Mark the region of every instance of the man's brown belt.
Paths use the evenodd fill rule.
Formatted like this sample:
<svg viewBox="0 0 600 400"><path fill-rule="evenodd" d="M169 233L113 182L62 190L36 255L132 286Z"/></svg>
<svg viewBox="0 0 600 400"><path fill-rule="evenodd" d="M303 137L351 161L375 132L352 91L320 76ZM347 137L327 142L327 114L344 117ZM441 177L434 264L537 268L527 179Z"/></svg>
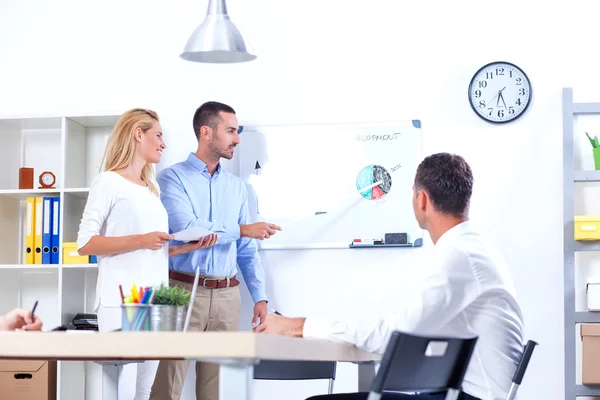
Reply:
<svg viewBox="0 0 600 400"><path fill-rule="evenodd" d="M234 275L233 277L226 279L216 280L218 279L208 279L200 277L198 281L198 286L208 288L214 289L219 288L234 287L239 285L239 282ZM175 280L182 281L194 285L194 276L182 273L175 271L169 271L169 278Z"/></svg>

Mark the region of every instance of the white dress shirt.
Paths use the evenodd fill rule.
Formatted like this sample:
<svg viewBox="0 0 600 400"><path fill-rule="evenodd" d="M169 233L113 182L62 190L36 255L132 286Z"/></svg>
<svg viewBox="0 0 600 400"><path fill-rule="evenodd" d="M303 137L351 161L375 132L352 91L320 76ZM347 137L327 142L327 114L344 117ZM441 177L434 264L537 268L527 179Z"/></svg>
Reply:
<svg viewBox="0 0 600 400"><path fill-rule="evenodd" d="M99 174L92 184L80 224L77 242L78 251L94 236L99 235L109 237L127 236L158 231L168 233L168 215L158 195L153 194L149 188L131 182L115 172L107 171ZM110 307L120 307L121 301L119 288L121 284L126 297L129 293L133 283L138 287L168 285L168 244L158 250L140 249L128 252L97 257L99 269L94 310L98 311L100 304Z"/></svg>
<svg viewBox="0 0 600 400"><path fill-rule="evenodd" d="M450 229L439 239L434 248L432 269L419 287L414 286L414 292L405 298L410 301L399 302L395 313L382 317L374 317L351 321L328 321L308 317L304 324L303 337L336 340L352 343L359 347L372 352L383 353L393 331L402 331L415 334L457 336L478 335L478 341L463 383L463 391L482 400L504 399L508 391L523 348L523 321L509 269L503 259L481 236L473 230L470 222L466 221Z"/></svg>

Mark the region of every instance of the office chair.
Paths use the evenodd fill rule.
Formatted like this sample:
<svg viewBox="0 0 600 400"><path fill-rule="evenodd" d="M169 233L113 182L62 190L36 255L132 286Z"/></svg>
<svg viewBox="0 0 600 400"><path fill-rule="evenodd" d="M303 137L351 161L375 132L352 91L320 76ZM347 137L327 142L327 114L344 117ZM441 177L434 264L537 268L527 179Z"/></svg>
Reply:
<svg viewBox="0 0 600 400"><path fill-rule="evenodd" d="M392 334L383 357L378 373L375 377L368 395L368 400L380 400L383 391L428 393L447 391L446 400L456 400L459 396L463 380L478 338L476 336L459 338L447 337L428 337L404 333L397 331Z"/></svg>
<svg viewBox="0 0 600 400"><path fill-rule="evenodd" d="M521 384L523 378L526 371L531 357L535 347L538 343L534 341L529 340L524 348L524 350L512 380L512 383L508 394L505 400L512 400L515 398L517 391Z"/></svg>
<svg viewBox="0 0 600 400"><path fill-rule="evenodd" d="M254 379L267 380L302 380L325 379L329 379L328 394L333 394L334 381L336 376L336 362L322 361L288 361L262 360L254 366Z"/></svg>

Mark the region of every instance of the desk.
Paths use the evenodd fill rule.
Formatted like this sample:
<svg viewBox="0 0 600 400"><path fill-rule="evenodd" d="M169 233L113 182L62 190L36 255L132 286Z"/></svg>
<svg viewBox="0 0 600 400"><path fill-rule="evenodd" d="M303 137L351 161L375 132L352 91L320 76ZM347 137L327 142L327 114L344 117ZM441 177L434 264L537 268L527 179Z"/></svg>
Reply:
<svg viewBox="0 0 600 400"><path fill-rule="evenodd" d="M178 359L214 362L220 364L220 400L248 400L252 398L253 365L262 359L295 361L300 360L351 362L359 364L359 390L368 390L368 385L374 375L374 362L381 360L380 355L366 352L348 344L329 341L304 339L249 332L107 332L100 333L80 332L0 332L0 359L80 360L78 361L149 360Z"/></svg>

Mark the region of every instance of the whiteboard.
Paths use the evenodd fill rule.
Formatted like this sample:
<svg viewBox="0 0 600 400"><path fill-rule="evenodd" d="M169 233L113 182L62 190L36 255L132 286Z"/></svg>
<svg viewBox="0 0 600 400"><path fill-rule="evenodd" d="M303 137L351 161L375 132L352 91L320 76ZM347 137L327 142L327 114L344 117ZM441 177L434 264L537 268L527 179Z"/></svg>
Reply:
<svg viewBox="0 0 600 400"><path fill-rule="evenodd" d="M414 175L422 158L421 123L418 119L409 121L360 124L333 124L242 127L240 135L238 174L247 184L249 196L249 211L253 222L264 221L280 225L283 229L272 237L258 242L261 249L325 248L348 248L355 238L372 239L383 239L386 233L407 233L413 247L421 246L423 233L415 219L412 204Z"/></svg>

